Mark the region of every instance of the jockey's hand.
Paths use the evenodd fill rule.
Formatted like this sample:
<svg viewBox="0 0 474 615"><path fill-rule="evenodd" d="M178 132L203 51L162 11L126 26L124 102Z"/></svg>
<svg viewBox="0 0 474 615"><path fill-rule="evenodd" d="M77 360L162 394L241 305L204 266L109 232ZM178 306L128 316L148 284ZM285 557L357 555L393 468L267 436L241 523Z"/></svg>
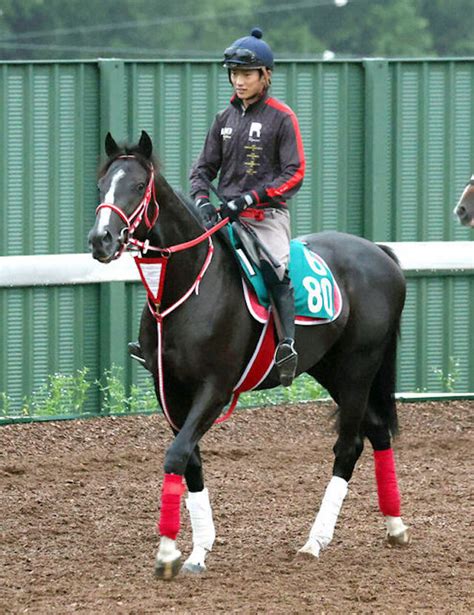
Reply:
<svg viewBox="0 0 474 615"><path fill-rule="evenodd" d="M207 229L209 229L216 225L218 220L217 211L214 206L210 203L209 199L205 197L198 197L195 202L195 205L198 210L199 215L204 224Z"/></svg>
<svg viewBox="0 0 474 615"><path fill-rule="evenodd" d="M236 199L229 201L221 206L221 211L220 213L222 218L228 217L232 221L236 220L241 212L247 208L255 203L254 197L250 193L246 193Z"/></svg>

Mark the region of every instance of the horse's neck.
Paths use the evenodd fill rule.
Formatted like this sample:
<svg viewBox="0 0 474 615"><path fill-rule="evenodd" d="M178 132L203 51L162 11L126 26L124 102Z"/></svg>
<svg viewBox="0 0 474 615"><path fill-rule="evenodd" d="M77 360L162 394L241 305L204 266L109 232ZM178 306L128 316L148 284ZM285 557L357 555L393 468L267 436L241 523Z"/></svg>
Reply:
<svg viewBox="0 0 474 615"><path fill-rule="evenodd" d="M156 200L159 206L159 215L155 226L150 235L150 244L165 248L173 246L187 242L203 234L205 230L194 216L180 199L162 176L158 174L155 183ZM196 246L174 253L169 258L163 298L164 309L178 300L194 282L202 268L209 250L209 242L205 240Z"/></svg>
<svg viewBox="0 0 474 615"><path fill-rule="evenodd" d="M161 246L166 247L188 241L197 237L204 232L202 227L198 221L180 199L162 175L158 174L155 183L155 187L156 199L159 205L159 216L154 231L159 239Z"/></svg>

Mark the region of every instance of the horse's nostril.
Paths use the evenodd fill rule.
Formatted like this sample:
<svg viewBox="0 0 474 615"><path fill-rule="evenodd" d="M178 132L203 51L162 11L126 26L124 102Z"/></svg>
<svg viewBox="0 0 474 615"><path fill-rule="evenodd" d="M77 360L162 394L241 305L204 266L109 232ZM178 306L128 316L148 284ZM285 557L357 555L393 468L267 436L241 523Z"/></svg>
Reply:
<svg viewBox="0 0 474 615"><path fill-rule="evenodd" d="M100 232L94 233L91 239L93 244L97 245L100 244L107 244L111 242L112 238L111 233L106 229L105 229Z"/></svg>
<svg viewBox="0 0 474 615"><path fill-rule="evenodd" d="M103 229L98 232L94 231L89 234L88 243L90 248L95 252L99 252L101 253L109 250L113 240L111 233L107 229Z"/></svg>
<svg viewBox="0 0 474 615"><path fill-rule="evenodd" d="M457 214L462 216L465 215L466 211L466 209L464 205L460 205L456 208L456 212Z"/></svg>

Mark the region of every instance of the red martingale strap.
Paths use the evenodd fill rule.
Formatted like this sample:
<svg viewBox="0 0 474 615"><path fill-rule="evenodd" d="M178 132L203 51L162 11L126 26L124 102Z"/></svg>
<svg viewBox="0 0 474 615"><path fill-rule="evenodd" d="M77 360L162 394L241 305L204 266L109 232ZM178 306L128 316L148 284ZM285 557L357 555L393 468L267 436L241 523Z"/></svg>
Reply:
<svg viewBox="0 0 474 615"><path fill-rule="evenodd" d="M164 287L167 263L168 257L163 257L153 258L135 257L135 262L139 270L140 276L147 291L149 309L157 322L157 364L158 388L161 406L166 417L170 425L178 432L180 428L174 424L167 406L165 391L164 376L162 357L162 335L163 319L186 301L190 295L194 292L198 293L199 285L209 266L213 255L214 249L211 238L208 238L209 246L208 251L204 262L196 278L192 284L179 300L162 312L159 311Z"/></svg>

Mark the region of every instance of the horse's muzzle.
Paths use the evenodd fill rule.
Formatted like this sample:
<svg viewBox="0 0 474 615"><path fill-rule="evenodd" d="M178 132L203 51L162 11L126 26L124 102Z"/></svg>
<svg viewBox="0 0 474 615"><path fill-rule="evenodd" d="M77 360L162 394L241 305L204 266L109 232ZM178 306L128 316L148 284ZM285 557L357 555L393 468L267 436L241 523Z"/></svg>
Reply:
<svg viewBox="0 0 474 615"><path fill-rule="evenodd" d="M469 227L474 227L474 207L468 208L463 205L457 205L454 210L454 214L462 225Z"/></svg>
<svg viewBox="0 0 474 615"><path fill-rule="evenodd" d="M119 239L114 239L111 233L106 229L99 232L92 229L88 237L88 241L89 249L91 250L93 258L103 263L109 263L115 258L117 253L119 252L122 245L122 233Z"/></svg>

